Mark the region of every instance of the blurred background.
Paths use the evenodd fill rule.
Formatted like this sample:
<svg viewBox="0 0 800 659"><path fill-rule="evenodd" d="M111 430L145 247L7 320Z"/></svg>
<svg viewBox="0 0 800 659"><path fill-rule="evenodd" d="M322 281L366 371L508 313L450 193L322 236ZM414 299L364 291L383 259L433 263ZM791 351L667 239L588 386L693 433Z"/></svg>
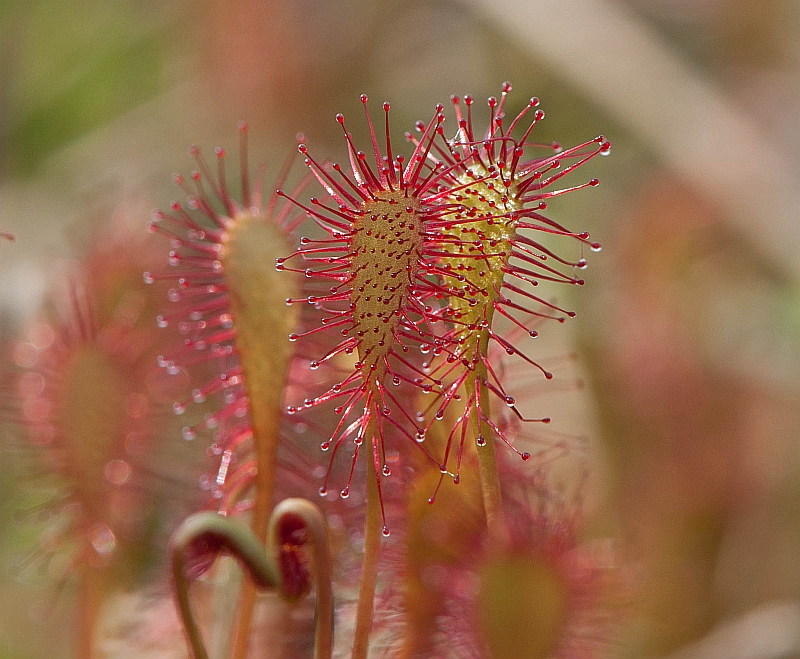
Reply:
<svg viewBox="0 0 800 659"><path fill-rule="evenodd" d="M188 144L237 146L236 120L249 121L253 156L267 161L273 175L302 130L316 154L333 157L343 151L334 113L359 116L361 92L390 103L397 138L451 95L471 93L480 103L510 79L509 115L536 94L547 115L535 139L573 145L603 134L613 142L612 156L584 166L580 179L601 178L600 188L569 195L550 205L554 216L575 230L589 230L605 249L590 258L586 287L561 293L579 316L563 331L565 350L578 352L584 392L554 405L591 439L595 457L586 536L619 538L638 574L639 592L614 657L800 657L800 33L800 4L793 0L377 0L169 0L0 0L0 231L16 234L16 242L0 244L0 332L7 347L27 331L67 260L81 256L110 222L143 236L151 210L178 196L169 176L191 169ZM28 469L14 443L13 410L7 409L9 448L0 463L0 657L70 657L67 598L54 595L43 613L41 582L18 568L35 532L20 519L19 508L31 503L22 488ZM189 469L161 493L162 501L191 499L197 476ZM159 541L184 508L176 504L153 522ZM136 607L143 604L122 602L121 619ZM362 138L361 121L349 121L349 129ZM203 457L186 454L187 465Z"/></svg>

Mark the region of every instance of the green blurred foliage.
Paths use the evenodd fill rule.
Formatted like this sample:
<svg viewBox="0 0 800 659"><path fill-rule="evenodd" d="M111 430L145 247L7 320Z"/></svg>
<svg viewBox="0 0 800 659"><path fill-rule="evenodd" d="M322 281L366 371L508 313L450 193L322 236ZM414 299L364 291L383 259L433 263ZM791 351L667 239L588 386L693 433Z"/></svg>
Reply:
<svg viewBox="0 0 800 659"><path fill-rule="evenodd" d="M164 89L163 72L167 35L164 27L144 21L147 4L123 0L107 3L84 0L38 0L22 3L9 1L0 6L0 37L2 57L0 80L5 81L2 102L5 119L0 125L2 167L9 175L30 176L51 153L153 97Z"/></svg>

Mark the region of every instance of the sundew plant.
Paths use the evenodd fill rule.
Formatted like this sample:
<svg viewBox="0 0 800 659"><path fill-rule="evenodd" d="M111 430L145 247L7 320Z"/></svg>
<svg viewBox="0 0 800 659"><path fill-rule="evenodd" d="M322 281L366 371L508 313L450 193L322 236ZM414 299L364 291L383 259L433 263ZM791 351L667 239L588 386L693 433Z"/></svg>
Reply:
<svg viewBox="0 0 800 659"><path fill-rule="evenodd" d="M406 132L395 132L388 101L377 106L362 94L363 118L335 117L342 132L341 152L328 161L303 135L276 175L250 164L247 124L239 123L241 141L234 157L217 147L211 163L197 146L189 150L197 170L173 178L185 198L154 213L151 230L162 237L163 261L142 276L157 305L150 328L168 338L155 354L124 335L133 321L110 323L102 329L74 320L50 367L24 373L19 385L26 410L33 380L58 400L74 352L96 355L106 369L148 358L157 381L173 381L171 403L184 439L207 447L206 505L173 530L168 550L172 592L187 650L196 659L227 653L230 659L280 655L253 631L267 592L278 594L288 608L312 600L315 623L290 656L332 657L598 657L608 650L617 624L614 562L580 545L582 485L576 482L569 497L554 487L550 469L567 455L582 460L580 441L549 429L558 422L528 398L518 381L552 381L558 370L537 354L537 337L576 316L557 301L564 286L580 287L592 252L601 249L575 218L560 218L554 199L567 193L587 194L599 181L580 177L582 164L611 150L603 135L574 146L538 142L535 130L545 115L534 97L517 113L506 112L510 83L484 105L456 95ZM112 532L103 507L90 504L93 472L76 477L60 454L76 419L93 420L116 390L101 384L102 370L87 363L98 383L95 401L74 401L62 428L51 413L46 419L54 439L42 438L43 411L32 426L34 440L69 474L75 536L107 528L117 545L126 537ZM98 589L79 616L81 657L100 656L96 620L103 601ZM91 538L74 564L95 580L110 560ZM236 608L221 624L207 601L214 582ZM125 465L111 448L98 467L90 456L79 463L102 472ZM243 569L241 582L215 578L229 563L219 558L232 555ZM368 139L360 144L347 128L363 121ZM110 419L122 439L126 422Z"/></svg>

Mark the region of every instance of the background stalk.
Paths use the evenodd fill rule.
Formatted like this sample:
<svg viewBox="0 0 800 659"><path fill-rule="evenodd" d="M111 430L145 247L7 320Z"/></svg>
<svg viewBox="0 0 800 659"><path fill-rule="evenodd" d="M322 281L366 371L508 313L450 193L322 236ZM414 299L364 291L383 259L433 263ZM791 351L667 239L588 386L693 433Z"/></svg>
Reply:
<svg viewBox="0 0 800 659"><path fill-rule="evenodd" d="M472 419L474 438L476 443L481 436L485 441L485 446L477 445L477 457L483 501L487 525L492 534L503 534L504 516L501 488L494 437L494 433L487 423L479 416L481 410L488 416L491 410L490 393L485 384L488 375L484 361L478 361L471 376L467 380L467 391L472 392L476 391L476 382L480 397L480 406L476 406ZM489 334L484 329L479 337L478 352L484 358L488 353ZM488 323L491 323L493 313L489 313Z"/></svg>
<svg viewBox="0 0 800 659"><path fill-rule="evenodd" d="M368 454L366 512L364 542L364 552L355 630L351 659L366 659L368 651L373 616L374 600L378 574L378 567L383 525L378 487L376 478L378 477L370 450ZM378 434L377 422L373 413L370 418L365 436L371 447L373 437Z"/></svg>
<svg viewBox="0 0 800 659"><path fill-rule="evenodd" d="M255 479L255 497L252 515L251 529L262 545L266 544L268 523L272 506L280 413L278 409L272 410L274 418L264 424L258 417L259 406L253 406L254 445L256 454L257 472ZM257 594L256 584L246 576L242 584L234 640L231 652L231 659L245 659L247 652L251 631L252 618ZM263 438L258 430L263 427L273 429Z"/></svg>
<svg viewBox="0 0 800 659"><path fill-rule="evenodd" d="M79 659L92 659L96 658L95 645L95 638L98 626L99 615L103 597L103 581L101 570L87 563L82 566L79 584L79 590L77 612L78 621L76 626L77 630L77 651Z"/></svg>

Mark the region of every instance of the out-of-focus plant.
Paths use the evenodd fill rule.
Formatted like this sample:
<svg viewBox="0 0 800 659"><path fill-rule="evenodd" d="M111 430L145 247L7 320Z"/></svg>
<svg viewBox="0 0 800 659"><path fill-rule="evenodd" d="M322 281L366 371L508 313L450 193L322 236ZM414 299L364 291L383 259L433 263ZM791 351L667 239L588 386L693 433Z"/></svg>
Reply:
<svg viewBox="0 0 800 659"><path fill-rule="evenodd" d="M116 590L133 588L149 563L154 531L154 502L158 488L156 457L166 414L166 401L177 393L154 363L160 337L152 324L154 302L140 278L149 257L143 237L123 232L103 232L94 237L83 262L68 268L47 309L24 333L11 350L16 369L13 416L25 430L29 460L37 465L26 475L40 493L32 517L45 523L38 548L27 562L30 569L41 565L45 572L63 583L74 574L78 582L76 633L78 656L97 657L96 636L101 610L108 596ZM177 476L182 468L175 466L172 476Z"/></svg>

